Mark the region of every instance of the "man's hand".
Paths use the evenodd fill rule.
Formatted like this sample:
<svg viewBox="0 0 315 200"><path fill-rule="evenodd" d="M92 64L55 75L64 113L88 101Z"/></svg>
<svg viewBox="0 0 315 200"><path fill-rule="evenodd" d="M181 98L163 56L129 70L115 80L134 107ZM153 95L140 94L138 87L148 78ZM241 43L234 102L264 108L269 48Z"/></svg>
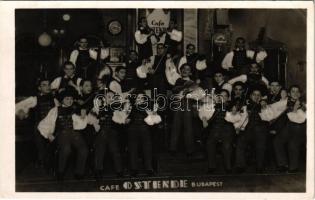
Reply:
<svg viewBox="0 0 315 200"><path fill-rule="evenodd" d="M16 115L17 115L18 119L22 120L26 118L27 118L27 114L23 111L25 110L23 110L22 109L18 111Z"/></svg>
<svg viewBox="0 0 315 200"><path fill-rule="evenodd" d="M297 100L294 105L293 110L293 112L297 112L297 111L300 107L300 102L301 101Z"/></svg>
<svg viewBox="0 0 315 200"><path fill-rule="evenodd" d="M84 101L82 100L77 100L77 102L79 105L83 105L84 103Z"/></svg>
<svg viewBox="0 0 315 200"><path fill-rule="evenodd" d="M81 109L81 118L83 119L87 116L87 112L86 109Z"/></svg>
<svg viewBox="0 0 315 200"><path fill-rule="evenodd" d="M49 135L48 138L49 141L52 142L54 141L55 137L53 135Z"/></svg>
<svg viewBox="0 0 315 200"><path fill-rule="evenodd" d="M74 80L70 80L68 83L68 85L73 87L76 88L76 86L73 81Z"/></svg>
<svg viewBox="0 0 315 200"><path fill-rule="evenodd" d="M206 118L202 118L203 128L206 128L208 125L207 119Z"/></svg>
<svg viewBox="0 0 315 200"><path fill-rule="evenodd" d="M150 74L154 74L154 68L153 70L150 66L148 69L148 73Z"/></svg>

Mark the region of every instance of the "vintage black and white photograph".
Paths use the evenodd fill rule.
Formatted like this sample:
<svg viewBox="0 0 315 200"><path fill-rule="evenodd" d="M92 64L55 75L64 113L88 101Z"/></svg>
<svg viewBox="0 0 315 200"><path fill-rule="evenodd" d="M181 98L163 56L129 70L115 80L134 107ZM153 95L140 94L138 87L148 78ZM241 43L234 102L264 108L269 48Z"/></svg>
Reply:
<svg viewBox="0 0 315 200"><path fill-rule="evenodd" d="M309 133L307 109L313 109L307 100L307 88L315 82L308 82L307 73L310 67L308 61L308 34L308 15L313 11L306 8L226 8L189 7L175 8L169 7L128 8L128 3L120 2L125 8L112 8L109 3L93 8L44 7L14 9L14 36L15 86L15 134L14 138L15 192L97 192L101 193L126 192L204 192L229 193L235 192L276 193L307 193L307 175L308 153Z"/></svg>

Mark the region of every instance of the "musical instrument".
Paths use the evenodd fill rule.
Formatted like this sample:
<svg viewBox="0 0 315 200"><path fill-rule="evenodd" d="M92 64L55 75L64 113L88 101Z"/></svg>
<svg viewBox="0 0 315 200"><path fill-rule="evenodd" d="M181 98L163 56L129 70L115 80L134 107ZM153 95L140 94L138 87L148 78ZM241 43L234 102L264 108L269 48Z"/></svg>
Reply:
<svg viewBox="0 0 315 200"><path fill-rule="evenodd" d="M138 77L143 78L147 78L147 74L151 74L151 75L155 74L155 73L159 67L166 54L167 54L168 46L167 46L164 53L163 54L159 60L159 61L156 67L154 68L156 69L151 68L154 67L151 65L153 65L151 61L151 60L144 59L142 65L138 67L137 68L136 70Z"/></svg>

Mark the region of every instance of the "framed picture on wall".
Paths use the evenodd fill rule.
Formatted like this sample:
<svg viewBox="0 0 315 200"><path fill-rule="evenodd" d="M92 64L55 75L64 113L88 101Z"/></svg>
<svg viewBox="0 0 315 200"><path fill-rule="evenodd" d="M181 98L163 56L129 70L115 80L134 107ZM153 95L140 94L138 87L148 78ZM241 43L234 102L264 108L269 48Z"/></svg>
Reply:
<svg viewBox="0 0 315 200"><path fill-rule="evenodd" d="M122 62L123 60L124 48L120 47L110 47L110 62L116 63L117 62Z"/></svg>

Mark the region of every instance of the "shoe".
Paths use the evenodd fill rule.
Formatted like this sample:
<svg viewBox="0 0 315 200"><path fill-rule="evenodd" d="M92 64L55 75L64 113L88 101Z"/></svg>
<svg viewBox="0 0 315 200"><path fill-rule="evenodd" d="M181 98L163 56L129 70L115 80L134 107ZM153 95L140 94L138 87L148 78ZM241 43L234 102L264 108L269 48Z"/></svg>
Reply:
<svg viewBox="0 0 315 200"><path fill-rule="evenodd" d="M289 170L288 171L289 174L294 174L298 172L298 169L291 169Z"/></svg>
<svg viewBox="0 0 315 200"><path fill-rule="evenodd" d="M283 173L288 171L288 167L284 166L279 166L277 169L278 172Z"/></svg>
<svg viewBox="0 0 315 200"><path fill-rule="evenodd" d="M207 173L208 174L213 174L214 173L216 169L214 168L208 168Z"/></svg>
<svg viewBox="0 0 315 200"><path fill-rule="evenodd" d="M236 167L235 171L237 172L235 173L241 174L245 172L245 168L241 167Z"/></svg>

